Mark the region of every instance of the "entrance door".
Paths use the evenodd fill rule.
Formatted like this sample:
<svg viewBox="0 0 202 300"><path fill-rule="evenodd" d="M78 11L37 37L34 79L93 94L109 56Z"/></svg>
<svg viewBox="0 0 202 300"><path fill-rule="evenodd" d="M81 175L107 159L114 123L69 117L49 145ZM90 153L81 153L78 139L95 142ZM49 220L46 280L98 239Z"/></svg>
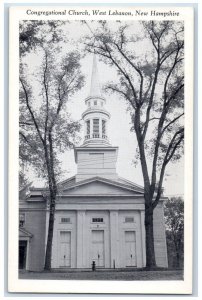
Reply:
<svg viewBox="0 0 202 300"><path fill-rule="evenodd" d="M19 241L19 269L24 269L26 268L26 264L27 248L27 241Z"/></svg>
<svg viewBox="0 0 202 300"><path fill-rule="evenodd" d="M104 230L92 230L92 261L95 261L97 267L104 267Z"/></svg>
<svg viewBox="0 0 202 300"><path fill-rule="evenodd" d="M125 252L126 266L130 267L138 265L136 263L136 238L135 231L125 231Z"/></svg>
<svg viewBox="0 0 202 300"><path fill-rule="evenodd" d="M61 231L60 234L60 266L63 267L70 267L71 265L71 232L67 231Z"/></svg>

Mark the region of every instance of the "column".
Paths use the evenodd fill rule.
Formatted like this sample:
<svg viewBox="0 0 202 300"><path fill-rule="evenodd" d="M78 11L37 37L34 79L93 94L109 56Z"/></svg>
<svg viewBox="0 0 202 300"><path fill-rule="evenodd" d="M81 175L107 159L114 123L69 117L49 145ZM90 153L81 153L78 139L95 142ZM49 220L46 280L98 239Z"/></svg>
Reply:
<svg viewBox="0 0 202 300"><path fill-rule="evenodd" d="M76 256L77 260L76 264L77 268L81 268L85 267L85 263L86 261L85 257L86 253L85 249L86 245L85 240L85 211L83 211L79 210L78 212L77 210L77 254Z"/></svg>
<svg viewBox="0 0 202 300"><path fill-rule="evenodd" d="M111 268L115 268L119 267L119 237L118 230L119 232L118 215L118 211L110 211L110 239L111 251L110 255L111 263Z"/></svg>
<svg viewBox="0 0 202 300"><path fill-rule="evenodd" d="M144 222L145 216L145 211L141 210L140 212L141 226L141 230L142 246L142 259L143 267L147 266L146 265L146 248L145 233L145 226Z"/></svg>
<svg viewBox="0 0 202 300"><path fill-rule="evenodd" d="M28 238L27 242L26 257L26 270L28 270L29 272L30 268L30 261L29 263L30 257L30 253L29 255L30 247L30 238Z"/></svg>
<svg viewBox="0 0 202 300"><path fill-rule="evenodd" d="M94 137L93 136L93 120L91 117L90 122L90 138Z"/></svg>
<svg viewBox="0 0 202 300"><path fill-rule="evenodd" d="M99 137L102 138L102 120L103 119L99 118Z"/></svg>
<svg viewBox="0 0 202 300"><path fill-rule="evenodd" d="M107 137L108 140L108 121L106 119L105 126L105 134Z"/></svg>

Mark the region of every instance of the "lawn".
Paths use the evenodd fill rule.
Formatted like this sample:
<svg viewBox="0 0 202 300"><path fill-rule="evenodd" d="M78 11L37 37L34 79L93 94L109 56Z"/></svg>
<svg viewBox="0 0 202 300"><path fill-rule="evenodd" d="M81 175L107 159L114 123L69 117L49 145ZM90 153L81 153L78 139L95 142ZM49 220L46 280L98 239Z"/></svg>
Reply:
<svg viewBox="0 0 202 300"><path fill-rule="evenodd" d="M20 271L19 274L19 279L29 279L61 280L112 280L152 280L183 280L183 270L157 270L153 271L139 270L133 270L98 270L94 271L84 270L77 271L79 270L63 271L40 272L36 272Z"/></svg>

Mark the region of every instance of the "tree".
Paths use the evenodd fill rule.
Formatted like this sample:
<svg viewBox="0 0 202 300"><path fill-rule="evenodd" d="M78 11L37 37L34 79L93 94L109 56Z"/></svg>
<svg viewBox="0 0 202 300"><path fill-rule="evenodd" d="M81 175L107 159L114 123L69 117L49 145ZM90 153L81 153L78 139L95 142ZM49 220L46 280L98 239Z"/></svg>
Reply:
<svg viewBox="0 0 202 300"><path fill-rule="evenodd" d="M172 257L172 252L174 252L175 260L172 267L179 268L183 259L184 253L184 248L183 250L184 244L184 203L183 199L179 197L177 198L174 197L165 202L165 208L164 213L165 217L166 231L168 247L168 251L170 248L171 255Z"/></svg>
<svg viewBox="0 0 202 300"><path fill-rule="evenodd" d="M65 39L64 35L62 35L62 30L60 27L66 22L57 20L58 21L52 21L34 20L28 21L30 20L25 20L19 23L19 51L20 57L24 56L31 51L42 45L42 43L57 44L61 41L64 41Z"/></svg>
<svg viewBox="0 0 202 300"><path fill-rule="evenodd" d="M160 22L148 21L150 22L135 22L131 25L105 21L99 22L100 26L93 35L86 37L85 42L87 51L96 53L106 64L116 69L117 73L116 81L108 84L105 89L112 92L124 98L128 105L131 115L132 129L135 133L137 141L137 153L140 160L144 186L145 210L146 248L146 267L151 268L156 266L154 247L153 218L153 211L158 204L162 194L162 186L166 168L169 162L178 160L181 156L183 148L184 133L183 120L183 96L184 86L183 63L183 51L184 47L183 34L183 24L179 22L164 21Z"/></svg>
<svg viewBox="0 0 202 300"><path fill-rule="evenodd" d="M60 174L60 165L59 154L68 148L72 147L76 137L76 134L80 128L80 124L71 120L70 116L65 110L67 109L66 104L74 93L82 87L84 79L80 72L80 55L75 51L69 51L65 56L61 56L61 49L59 44L60 38L53 25L55 31L52 31L49 23L42 22L37 24L37 31L35 30L36 22L29 21L27 25L21 27L28 37L27 30L31 32L28 40L21 42L21 48L20 83L20 118L19 122L20 126L20 153L21 163L34 166L40 176L46 179L48 186L48 194L45 195L49 200L49 218L48 233L44 268L49 270L51 267L52 242L54 225L55 203L57 192L57 180ZM36 71L30 72L33 58L36 59ZM23 31L20 36L22 39Z"/></svg>

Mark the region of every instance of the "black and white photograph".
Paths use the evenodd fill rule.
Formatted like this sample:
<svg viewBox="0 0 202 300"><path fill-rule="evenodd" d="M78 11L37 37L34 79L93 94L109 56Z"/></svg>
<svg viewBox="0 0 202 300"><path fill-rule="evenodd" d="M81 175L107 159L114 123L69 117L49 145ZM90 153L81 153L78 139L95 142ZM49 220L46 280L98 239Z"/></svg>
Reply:
<svg viewBox="0 0 202 300"><path fill-rule="evenodd" d="M191 293L192 251L192 127L193 86L192 64L193 38L190 34L193 20L193 10L184 8L163 8L77 7L31 7L17 8L23 12L10 28L15 36L10 55L18 58L10 82L11 95L15 95L15 101L10 118L11 141L14 146L10 151L10 162L15 164L15 171L11 172L12 181L9 206L11 222L9 235L9 271L17 283L10 279L11 291L41 292L45 281L44 292L54 292L52 285L56 285L59 294L61 283L69 293L75 281L83 288L86 282L97 285L98 293L104 292L102 283L114 288L114 293L121 283L131 284L133 293L141 293L137 286L142 283L142 292L149 282L151 287L143 293L152 293L152 286L156 292L168 293L174 291L187 294ZM10 25L15 13L14 7L10 15ZM13 110L17 115L12 120Z"/></svg>

